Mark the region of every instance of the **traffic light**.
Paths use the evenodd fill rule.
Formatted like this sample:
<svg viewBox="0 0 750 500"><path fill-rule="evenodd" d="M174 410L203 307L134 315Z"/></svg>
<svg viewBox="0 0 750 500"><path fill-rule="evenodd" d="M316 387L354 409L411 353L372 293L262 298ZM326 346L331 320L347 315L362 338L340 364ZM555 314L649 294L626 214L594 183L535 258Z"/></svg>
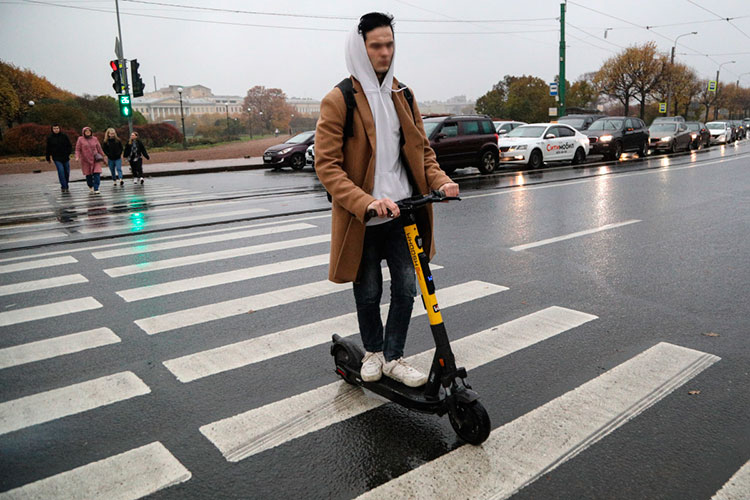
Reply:
<svg viewBox="0 0 750 500"><path fill-rule="evenodd" d="M110 67L112 70L111 76L113 80L112 88L113 88L116 94L121 94L124 92L122 83L121 76L119 61L113 59L110 63Z"/></svg>
<svg viewBox="0 0 750 500"><path fill-rule="evenodd" d="M121 116L125 117L129 117L132 115L131 100L129 95L125 94L119 96L119 107Z"/></svg>
<svg viewBox="0 0 750 500"><path fill-rule="evenodd" d="M144 88L145 86L138 71L140 65L136 59L131 60L132 91L133 97L140 97L144 95Z"/></svg>

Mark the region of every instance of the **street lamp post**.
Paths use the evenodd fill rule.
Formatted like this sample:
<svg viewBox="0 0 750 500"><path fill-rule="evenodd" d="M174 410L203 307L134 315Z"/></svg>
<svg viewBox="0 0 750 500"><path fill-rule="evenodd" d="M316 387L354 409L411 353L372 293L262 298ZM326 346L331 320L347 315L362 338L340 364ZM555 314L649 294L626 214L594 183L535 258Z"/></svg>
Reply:
<svg viewBox="0 0 750 500"><path fill-rule="evenodd" d="M253 126L252 119L252 108L247 108L249 119L249 125L250 139L253 139L253 135L252 124Z"/></svg>
<svg viewBox="0 0 750 500"><path fill-rule="evenodd" d="M723 65L736 63L736 61L730 61L720 64L717 70L716 77L716 99L718 99L720 90L719 81L720 70ZM714 121L718 119L718 103L715 107L714 117Z"/></svg>
<svg viewBox="0 0 750 500"><path fill-rule="evenodd" d="M177 90L179 95L180 105L181 118L183 138L183 149L187 149L186 135L185 130L185 123L184 116L183 103L182 94L184 89L179 86Z"/></svg>
<svg viewBox="0 0 750 500"><path fill-rule="evenodd" d="M674 66L674 61L677 42L678 39L685 36L694 35L698 33L697 31L691 32L679 35L675 40L671 50L670 69L673 70ZM666 115L671 116L670 104L671 104L672 91L673 77L673 72L670 76L670 80L668 88L667 105Z"/></svg>
<svg viewBox="0 0 750 500"><path fill-rule="evenodd" d="M230 125L229 116L229 101L225 101L226 111L227 132L228 134L229 132L229 123Z"/></svg>
<svg viewBox="0 0 750 500"><path fill-rule="evenodd" d="M259 111L259 116L261 124L262 124L262 120L263 112L261 111Z"/></svg>
<svg viewBox="0 0 750 500"><path fill-rule="evenodd" d="M289 135L292 135L293 133L293 129L291 123L294 117L294 114L291 114L290 122L289 127Z"/></svg>

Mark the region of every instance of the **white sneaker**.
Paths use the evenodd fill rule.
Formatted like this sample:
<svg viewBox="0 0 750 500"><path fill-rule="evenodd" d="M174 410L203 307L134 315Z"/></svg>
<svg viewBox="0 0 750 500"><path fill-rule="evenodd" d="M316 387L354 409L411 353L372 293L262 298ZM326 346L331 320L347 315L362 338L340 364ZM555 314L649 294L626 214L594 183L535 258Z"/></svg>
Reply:
<svg viewBox="0 0 750 500"><path fill-rule="evenodd" d="M408 365L403 358L399 358L399 359L386 362L383 367L383 374L410 387L418 387L425 384L427 381L427 376L416 369Z"/></svg>
<svg viewBox="0 0 750 500"><path fill-rule="evenodd" d="M142 184L144 183L144 179L142 176L140 179L140 183Z"/></svg>
<svg viewBox="0 0 750 500"><path fill-rule="evenodd" d="M114 184L115 188L117 186L117 182L115 179Z"/></svg>
<svg viewBox="0 0 750 500"><path fill-rule="evenodd" d="M136 184L138 183L138 179L136 178L135 177L133 181L135 185Z"/></svg>
<svg viewBox="0 0 750 500"><path fill-rule="evenodd" d="M94 192L94 188L93 187L89 187L90 193L93 193Z"/></svg>
<svg viewBox="0 0 750 500"><path fill-rule="evenodd" d="M372 382L380 380L383 372L383 366L385 363L384 357L382 351L380 352L367 352L362 360L362 366L360 372L362 380L366 382Z"/></svg>

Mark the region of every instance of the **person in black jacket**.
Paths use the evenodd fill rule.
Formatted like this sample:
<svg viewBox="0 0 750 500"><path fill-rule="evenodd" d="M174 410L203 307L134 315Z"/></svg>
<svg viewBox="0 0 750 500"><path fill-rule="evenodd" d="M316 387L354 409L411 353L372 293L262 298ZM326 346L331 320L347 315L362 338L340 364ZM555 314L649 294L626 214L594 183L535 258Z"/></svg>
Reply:
<svg viewBox="0 0 750 500"><path fill-rule="evenodd" d="M111 173L114 186L117 186L117 182L118 174L121 187L124 184L122 170L122 161L123 147L114 128L108 128L105 133L102 148L108 159L108 165Z"/></svg>
<svg viewBox="0 0 750 500"><path fill-rule="evenodd" d="M61 132L61 127L57 124L53 124L51 128L52 133L47 137L45 157L48 163L52 160L57 168L58 176L62 192L65 193L69 192L70 164L69 157L72 152L72 145L67 135Z"/></svg>
<svg viewBox="0 0 750 500"><path fill-rule="evenodd" d="M132 172L134 183L144 183L142 163L143 162L142 158L144 157L150 160L150 158L145 147L138 137L138 132L132 132L128 143L125 148L125 155L129 160Z"/></svg>

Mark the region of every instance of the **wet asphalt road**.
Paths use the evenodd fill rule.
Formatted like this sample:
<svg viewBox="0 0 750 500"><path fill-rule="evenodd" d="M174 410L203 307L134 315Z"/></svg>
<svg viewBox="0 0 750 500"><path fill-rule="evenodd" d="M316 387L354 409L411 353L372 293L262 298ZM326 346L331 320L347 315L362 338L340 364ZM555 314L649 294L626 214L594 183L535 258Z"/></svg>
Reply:
<svg viewBox="0 0 750 500"><path fill-rule="evenodd" d="M292 414L270 412L286 432L302 432L295 440L276 435L273 447L232 463L201 430L205 426L336 382L327 343L273 352L261 360L182 383L163 362L284 331L353 312L353 298L347 289L283 303L248 307L240 313L208 321L214 311L203 308L201 321L158 332L135 322L176 312L183 321L196 308L279 290L278 297L289 296L294 286L310 289L327 278L325 264L268 274L181 291L166 288L161 296L127 302L118 292L215 275L238 276L243 270L327 254L326 241L284 248L282 242L329 233L327 205L309 168L300 173L260 171L161 178L139 193L128 185L120 213L132 215L135 197L148 203L144 225L122 224L111 211L100 219L77 218L58 236L11 242L12 233L38 236L61 229L55 225L6 230L0 266L58 256L73 256L78 262L1 274L3 286L80 273L89 282L0 296L0 313L80 297L95 297L101 308L0 326L0 349L106 326L121 339L117 343L0 369L0 415L13 411L7 402L120 372L132 372L150 389L148 393L0 434L0 491L5 491L158 441L191 473L190 479L155 493L153 498L353 498L440 457L450 460L461 445L446 418L419 415L388 404L305 434L310 418L288 424ZM720 358L674 387L660 390L654 403L535 473L537 478L511 498L710 499L750 457L750 348L748 338L750 276L750 143L691 154L575 169L567 167L481 176L459 171L464 200L435 207L437 247L435 279L439 291L477 280L509 289L445 308L442 314L453 342L551 307L562 307L597 318L469 370L469 378L498 430L624 364L662 342ZM152 263L279 242L279 248L150 270ZM487 474L498 480L512 473L495 467L489 446L486 455L476 455L464 464L468 481L481 484ZM424 316L412 320L406 355L417 354L433 346ZM300 231L221 239L248 225L310 224ZM533 447L553 454L551 445L528 430ZM599 412L591 406L578 416L581 427ZM131 254L106 257L97 252L132 248ZM111 277L112 269L132 266L132 274ZM661 366L626 383L658 376ZM446 489L449 499L474 495ZM157 249L164 242L188 242L183 246ZM258 207L267 212L225 215ZM230 207L221 202L242 189ZM191 240L213 230L207 242ZM48 199L57 202L56 193L47 186ZM217 217L189 220L203 214ZM210 203L199 195L214 195Z"/></svg>

